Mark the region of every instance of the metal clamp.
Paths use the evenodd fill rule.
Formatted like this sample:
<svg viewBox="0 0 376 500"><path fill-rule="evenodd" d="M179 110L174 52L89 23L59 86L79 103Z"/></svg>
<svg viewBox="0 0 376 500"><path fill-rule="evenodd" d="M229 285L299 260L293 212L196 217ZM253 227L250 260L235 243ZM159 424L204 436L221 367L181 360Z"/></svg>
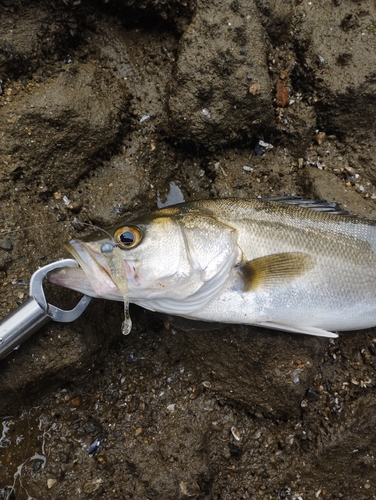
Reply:
<svg viewBox="0 0 376 500"><path fill-rule="evenodd" d="M91 301L91 297L84 295L79 302L73 309L66 311L48 303L44 294L43 285L43 280L50 271L60 267L77 267L78 265L74 259L65 259L47 265L37 270L32 276L30 280L30 297L20 306L0 322L0 359L3 358L43 326L52 320L60 322L71 322L78 318L83 312Z"/></svg>

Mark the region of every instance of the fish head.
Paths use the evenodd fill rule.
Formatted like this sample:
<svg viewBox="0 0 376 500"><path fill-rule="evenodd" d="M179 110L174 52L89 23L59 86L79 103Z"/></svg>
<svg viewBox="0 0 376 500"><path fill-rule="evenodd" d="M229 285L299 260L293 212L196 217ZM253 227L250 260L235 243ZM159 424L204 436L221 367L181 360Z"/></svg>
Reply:
<svg viewBox="0 0 376 500"><path fill-rule="evenodd" d="M79 264L80 268L64 268L54 271L49 278L53 283L77 290L88 295L115 300L123 300L123 295L119 287L119 279L126 280L130 302L137 303L153 310L162 310L168 312L176 312L163 305L157 307L155 301L162 300L172 301L184 299L196 295L197 303L204 298L205 286L212 282L216 287L226 279L226 275L221 274L235 262L238 254L235 230L219 221L211 214L203 214L183 210L179 207L168 207L144 216L82 238L71 240L66 247ZM114 274L105 248L118 247L121 252L121 268L116 271L118 278L114 279Z"/></svg>

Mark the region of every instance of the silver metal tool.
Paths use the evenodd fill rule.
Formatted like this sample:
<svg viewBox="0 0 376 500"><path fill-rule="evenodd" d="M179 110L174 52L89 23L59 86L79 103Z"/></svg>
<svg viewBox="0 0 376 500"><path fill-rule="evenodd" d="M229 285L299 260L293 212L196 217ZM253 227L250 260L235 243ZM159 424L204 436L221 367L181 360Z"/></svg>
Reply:
<svg viewBox="0 0 376 500"><path fill-rule="evenodd" d="M73 309L66 311L48 303L45 296L43 288L43 280L51 270L61 267L77 267L78 265L74 259L64 259L47 265L37 270L32 276L30 280L30 297L21 305L0 322L0 359L3 358L43 326L52 320L59 322L71 322L78 318L83 312L91 301L91 297L84 295L79 302Z"/></svg>

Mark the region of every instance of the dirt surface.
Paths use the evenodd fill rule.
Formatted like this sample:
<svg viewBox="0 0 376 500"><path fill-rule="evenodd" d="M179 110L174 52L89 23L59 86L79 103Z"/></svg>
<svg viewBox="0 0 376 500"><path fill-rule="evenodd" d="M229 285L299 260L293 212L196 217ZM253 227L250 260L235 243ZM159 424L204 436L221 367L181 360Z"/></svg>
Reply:
<svg viewBox="0 0 376 500"><path fill-rule="evenodd" d="M141 0L27 2L0 0L0 286L0 318L27 299L29 278L38 267L66 256L63 243L85 233L84 223L105 226L152 209L180 191L185 199L234 196L241 197L292 195L335 200L354 213L371 218L376 217L376 8L373 0ZM228 327L215 331L184 331L137 307L131 308L134 329L126 338L119 333L123 314L121 304L95 300L80 319L71 324L51 323L0 363L0 498L9 499L242 499L376 499L376 331L348 332L331 341L247 327ZM78 296L46 284L45 289L50 302L74 306Z"/></svg>

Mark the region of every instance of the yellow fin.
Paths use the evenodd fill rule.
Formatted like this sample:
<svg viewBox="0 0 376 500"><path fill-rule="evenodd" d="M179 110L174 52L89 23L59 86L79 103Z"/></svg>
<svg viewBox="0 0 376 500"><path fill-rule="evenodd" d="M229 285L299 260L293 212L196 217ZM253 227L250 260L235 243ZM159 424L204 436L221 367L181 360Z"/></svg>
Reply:
<svg viewBox="0 0 376 500"><path fill-rule="evenodd" d="M288 252L284 253L274 254L252 260L239 265L238 268L244 282L244 291L251 291L263 287L278 286L282 285L288 281L302 275L312 269L313 265L313 260L311 256L302 252Z"/></svg>

